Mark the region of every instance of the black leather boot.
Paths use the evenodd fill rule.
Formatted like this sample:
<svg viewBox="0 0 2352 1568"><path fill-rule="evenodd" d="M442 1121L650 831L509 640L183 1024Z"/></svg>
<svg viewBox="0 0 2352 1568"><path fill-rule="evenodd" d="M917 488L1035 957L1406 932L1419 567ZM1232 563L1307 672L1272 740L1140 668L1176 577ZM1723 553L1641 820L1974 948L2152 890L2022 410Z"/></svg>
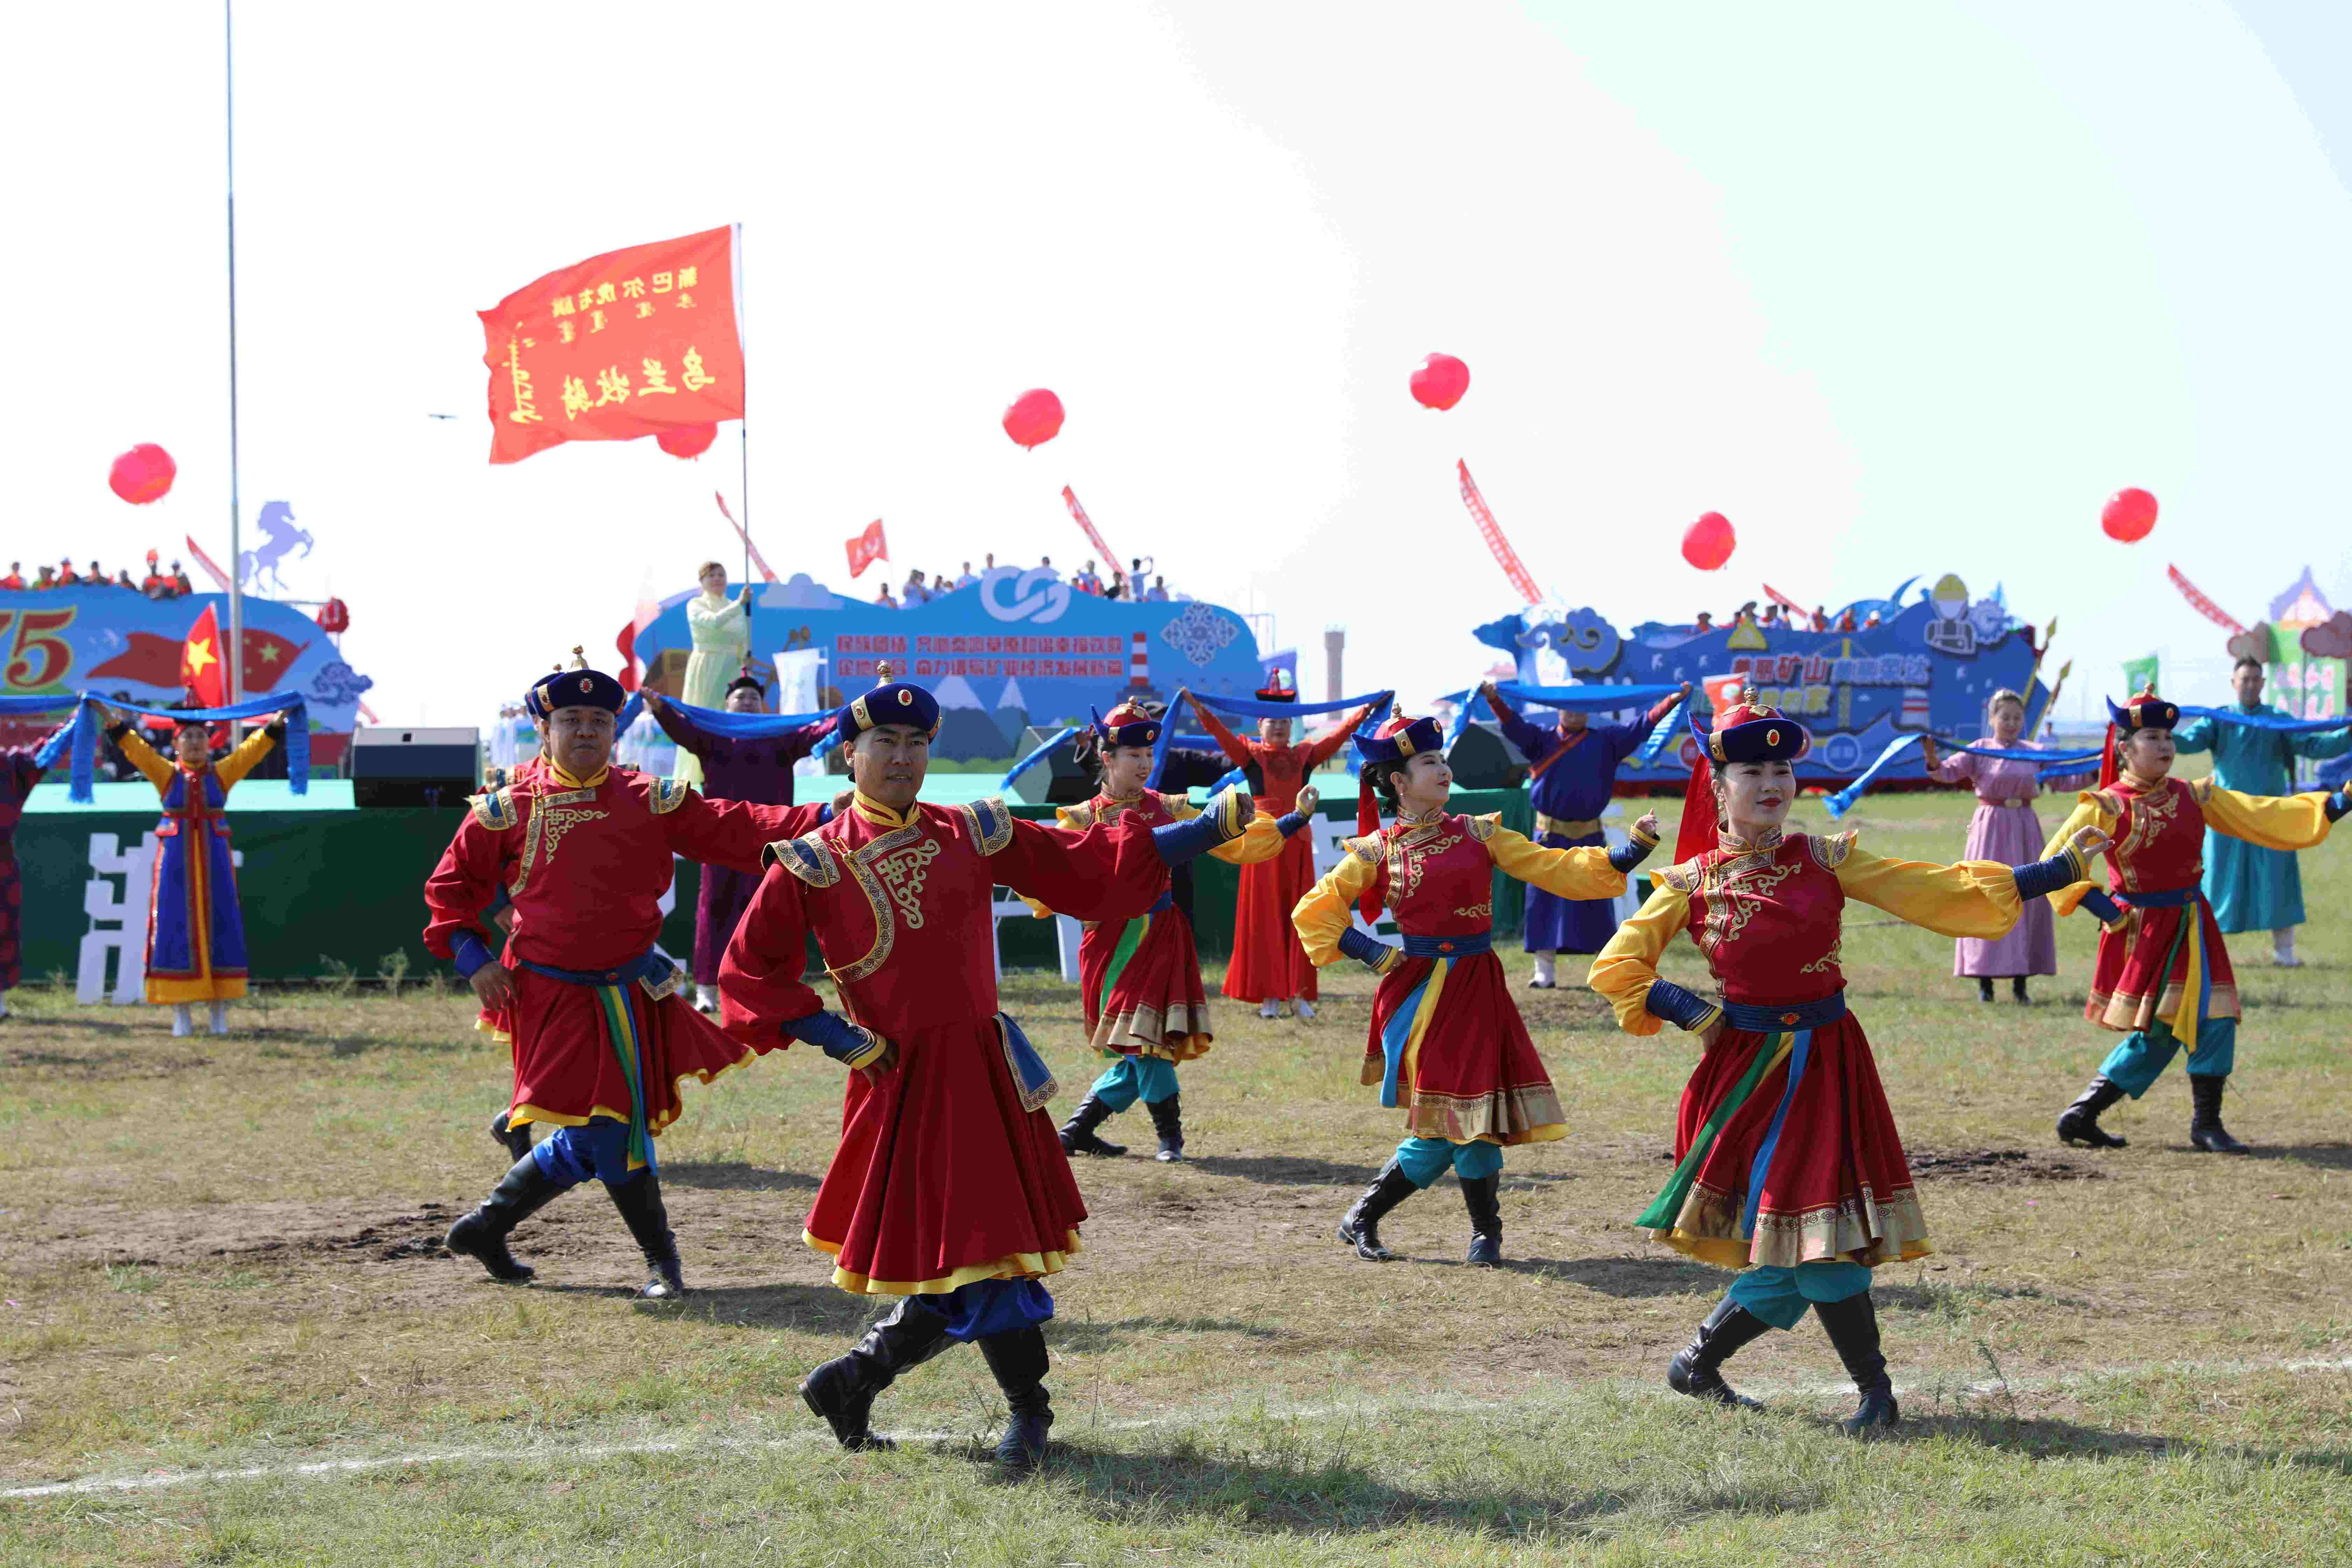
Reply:
<svg viewBox="0 0 2352 1568"><path fill-rule="evenodd" d="M2252 1152L2249 1147L2231 1136L2221 1123L2221 1110L2227 1078L2190 1074L2189 1078L2193 1107L2190 1137L2192 1146L2200 1152L2245 1154Z"/></svg>
<svg viewBox="0 0 2352 1568"><path fill-rule="evenodd" d="M1377 1233L1377 1222L1418 1188L1402 1171L1399 1161L1392 1156L1372 1183L1349 1209L1338 1226L1339 1238L1354 1247L1360 1258L1373 1261L1388 1261L1394 1256L1381 1242Z"/></svg>
<svg viewBox="0 0 2352 1568"><path fill-rule="evenodd" d="M1871 1294L1867 1289L1840 1301L1814 1303L1814 1309L1861 1397L1856 1414L1840 1424L1850 1436L1869 1437L1876 1428L1895 1426L1899 1422L1899 1408L1886 1370Z"/></svg>
<svg viewBox="0 0 2352 1568"><path fill-rule="evenodd" d="M1978 980L1979 994L1979 1001L1983 1003L1992 1003L1995 999L1995 994L1993 981L1990 977L1979 976Z"/></svg>
<svg viewBox="0 0 2352 1568"><path fill-rule="evenodd" d="M1181 1094L1171 1094L1163 1100L1146 1103L1160 1143L1155 1158L1163 1163L1182 1161L1184 1142L1181 1115Z"/></svg>
<svg viewBox="0 0 2352 1568"><path fill-rule="evenodd" d="M531 1135L528 1122L520 1128L509 1126L509 1112L501 1111L490 1124L491 1137L506 1151L510 1162L528 1157L531 1150Z"/></svg>
<svg viewBox="0 0 2352 1568"><path fill-rule="evenodd" d="M2125 1098L2125 1091L2102 1075L2095 1076L2080 1097L2063 1112L2056 1124L2057 1134L2063 1143L2096 1148L2120 1148L2127 1146L2127 1140L2101 1129L2096 1122L2100 1112Z"/></svg>
<svg viewBox="0 0 2352 1568"><path fill-rule="evenodd" d="M1124 1156L1128 1147L1108 1142L1097 1135L1095 1130L1116 1112L1096 1095L1090 1091L1059 1131L1059 1141L1066 1154L1085 1153L1107 1157Z"/></svg>
<svg viewBox="0 0 2352 1568"><path fill-rule="evenodd" d="M810 1410L826 1421L842 1447L852 1451L891 1448L895 1445L871 1432L868 1420L875 1397L904 1372L938 1354L952 1342L946 1337L947 1319L920 1303L919 1298L906 1297L870 1326L850 1352L814 1369L798 1388Z"/></svg>
<svg viewBox="0 0 2352 1568"><path fill-rule="evenodd" d="M1475 1265L1496 1265L1502 1260L1502 1228L1499 1209L1499 1174L1477 1179L1462 1178L1460 1184L1471 1221L1473 1233L1465 1261Z"/></svg>
<svg viewBox="0 0 2352 1568"><path fill-rule="evenodd" d="M527 1153L518 1161L478 1208L460 1217L445 1235L444 1245L451 1253L478 1258L494 1279L509 1283L528 1283L535 1270L515 1260L505 1241L514 1226L566 1189L542 1173L535 1158Z"/></svg>
<svg viewBox="0 0 2352 1568"><path fill-rule="evenodd" d="M2011 988L2013 999L2021 1005L2031 1005L2031 998L2028 993L2027 976L2020 975L2011 978Z"/></svg>
<svg viewBox="0 0 2352 1568"><path fill-rule="evenodd" d="M1666 1379L1673 1391L1698 1399L1740 1408L1762 1409L1760 1403L1738 1394L1720 1375L1719 1366L1739 1349L1769 1331L1769 1325L1727 1297L1717 1304L1698 1328L1691 1343L1671 1361Z"/></svg>
<svg viewBox="0 0 2352 1568"><path fill-rule="evenodd" d="M674 1300L686 1295L677 1247L655 1173L649 1169L625 1184L606 1189L643 1253L651 1271L646 1284L637 1293L638 1300Z"/></svg>
<svg viewBox="0 0 2352 1568"><path fill-rule="evenodd" d="M1042 1330L1033 1326L980 1339L980 1347L1006 1399L1011 1419L994 1451L998 1464L1019 1476L1034 1473L1045 1460L1048 1432L1053 1421L1048 1394L1042 1382L1047 1371L1048 1358Z"/></svg>

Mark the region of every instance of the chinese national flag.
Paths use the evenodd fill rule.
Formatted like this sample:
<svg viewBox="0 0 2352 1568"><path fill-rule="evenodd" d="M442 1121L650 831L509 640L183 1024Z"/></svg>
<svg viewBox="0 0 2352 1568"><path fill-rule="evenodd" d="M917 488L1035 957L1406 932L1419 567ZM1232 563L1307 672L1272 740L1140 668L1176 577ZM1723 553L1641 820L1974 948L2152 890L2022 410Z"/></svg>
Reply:
<svg viewBox="0 0 2352 1568"><path fill-rule="evenodd" d="M242 695L250 696L269 691L310 644L299 643L268 631L249 626L243 630L241 643L243 653L240 679Z"/></svg>
<svg viewBox="0 0 2352 1568"><path fill-rule="evenodd" d="M183 647L179 676L181 683L205 707L218 707L226 704L226 673L221 653L223 646L215 606L207 605L191 626Z"/></svg>
<svg viewBox="0 0 2352 1568"><path fill-rule="evenodd" d="M493 424L492 464L514 462L565 440L626 440L674 427L742 417L745 368L736 314L733 228L720 227L680 238L611 252L543 276L479 314L486 335L489 415Z"/></svg>
<svg viewBox="0 0 2352 1568"><path fill-rule="evenodd" d="M878 519L871 522L858 536L854 536L845 542L849 571L854 580L877 560L889 560L885 536L883 521Z"/></svg>

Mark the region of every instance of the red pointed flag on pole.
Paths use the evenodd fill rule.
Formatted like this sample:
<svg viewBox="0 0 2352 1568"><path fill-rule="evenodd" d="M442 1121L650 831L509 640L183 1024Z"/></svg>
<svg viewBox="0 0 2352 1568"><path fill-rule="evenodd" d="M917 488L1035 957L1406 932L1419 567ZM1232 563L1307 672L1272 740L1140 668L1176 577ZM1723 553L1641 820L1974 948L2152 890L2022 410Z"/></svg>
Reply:
<svg viewBox="0 0 2352 1568"><path fill-rule="evenodd" d="M1118 560L1092 521L1070 487L1066 486L1062 492L1067 509L1097 552L1099 559L1114 576L1121 574Z"/></svg>
<svg viewBox="0 0 2352 1568"><path fill-rule="evenodd" d="M854 580L877 561L889 559L882 519L876 519L859 534L849 539L845 542L850 574Z"/></svg>
<svg viewBox="0 0 2352 1568"><path fill-rule="evenodd" d="M1491 553L1525 602L1531 605L1540 602L1542 595L1501 530L1499 524L1467 470L1466 462L1456 461L1462 497Z"/></svg>
<svg viewBox="0 0 2352 1568"><path fill-rule="evenodd" d="M179 673L180 681L200 704L209 707L223 706L226 701L226 679L221 653L222 642L215 606L207 605L193 624L184 643Z"/></svg>
<svg viewBox="0 0 2352 1568"><path fill-rule="evenodd" d="M777 582L777 576L750 538L742 524L735 520L721 493L714 490L714 498L722 514L741 538L746 552L753 565L757 567L767 583Z"/></svg>
<svg viewBox="0 0 2352 1568"><path fill-rule="evenodd" d="M619 440L743 416L744 365L735 303L734 230L730 226L598 256L543 276L478 315L485 331L493 464L513 462L566 440Z"/></svg>

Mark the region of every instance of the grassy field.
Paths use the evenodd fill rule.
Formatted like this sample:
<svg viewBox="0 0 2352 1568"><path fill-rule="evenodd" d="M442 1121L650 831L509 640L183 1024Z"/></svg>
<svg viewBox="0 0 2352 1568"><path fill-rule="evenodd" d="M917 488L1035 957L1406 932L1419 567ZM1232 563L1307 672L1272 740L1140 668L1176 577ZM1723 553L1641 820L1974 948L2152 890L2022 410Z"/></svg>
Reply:
<svg viewBox="0 0 2352 1568"><path fill-rule="evenodd" d="M165 1016L22 991L0 1047L0 1561L14 1563L2315 1563L2352 1560L2352 1082L2343 1059L2352 940L2332 916L2352 886L2340 846L2307 856L2306 969L2275 972L2260 940L2237 944L2247 1011L2229 1119L2254 1158L2191 1154L2179 1070L2106 1119L2133 1146L2097 1154L2056 1146L2051 1124L2111 1042L2080 1018L2092 928L2062 921L2062 974L2023 1009L1949 977L1950 944L1853 907L1844 960L1918 1175L1937 1254L1878 1274L1882 1322L1907 1420L1897 1440L1859 1447L1825 1427L1853 1398L1818 1327L1768 1337L1731 1364L1764 1415L1704 1409L1663 1390L1663 1366L1727 1282L1629 1228L1666 1173L1674 1105L1694 1052L1680 1035L1630 1040L1589 992L1521 993L1572 1121L1571 1137L1507 1156L1504 1269L1461 1266L1467 1221L1450 1177L1382 1226L1399 1262L1359 1263L1330 1230L1400 1131L1357 1080L1370 983L1334 970L1320 1022L1267 1024L1234 1006L1211 1056L1184 1070L1191 1163L1086 1162L1087 1252L1055 1285L1055 1465L1029 1488L1003 1485L982 1459L1003 1412L979 1355L952 1350L884 1395L877 1425L919 1437L887 1457L837 1452L793 1390L868 1316L797 1238L836 1122L841 1069L799 1049L697 1089L661 1152L693 1300L666 1312L627 1300L643 1268L599 1190L574 1192L516 1233L540 1284L506 1289L437 1251L439 1233L502 1169L483 1126L503 1101L507 1069L453 988L241 1005L232 1037L171 1040ZM1046 976L1013 977L1005 999L1062 1076L1064 1115L1089 1077L1073 994ZM1939 860L1959 852L1965 796L1866 801L1866 846ZM1148 1150L1139 1109L1105 1130ZM1668 973L1700 982L1686 944Z"/></svg>

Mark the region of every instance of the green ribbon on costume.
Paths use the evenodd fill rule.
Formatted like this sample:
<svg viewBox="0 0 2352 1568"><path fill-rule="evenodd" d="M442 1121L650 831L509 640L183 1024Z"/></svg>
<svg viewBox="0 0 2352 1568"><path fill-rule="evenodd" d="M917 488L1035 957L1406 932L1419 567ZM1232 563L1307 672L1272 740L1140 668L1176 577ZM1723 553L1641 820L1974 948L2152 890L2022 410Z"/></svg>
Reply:
<svg viewBox="0 0 2352 1568"><path fill-rule="evenodd" d="M653 1168L654 1155L640 1063L640 1047L630 1001L624 987L600 984L592 987L604 1012L605 1030L630 1090L630 1121L626 1149L630 1169Z"/></svg>
<svg viewBox="0 0 2352 1568"><path fill-rule="evenodd" d="M1095 1000L1095 1010L1098 1022L1126 967L1139 949L1154 916L1146 915L1128 920L1102 977L1099 994ZM1100 1054L1117 1058L1121 1053L1106 1049Z"/></svg>
<svg viewBox="0 0 2352 1568"><path fill-rule="evenodd" d="M1660 1194L1633 1223L1641 1228L1671 1231L1681 1212L1698 1169L1729 1120L1754 1092L1768 1072L1789 1054L1790 1035L1776 1033L1766 1037L1748 1071L1710 1117Z"/></svg>

